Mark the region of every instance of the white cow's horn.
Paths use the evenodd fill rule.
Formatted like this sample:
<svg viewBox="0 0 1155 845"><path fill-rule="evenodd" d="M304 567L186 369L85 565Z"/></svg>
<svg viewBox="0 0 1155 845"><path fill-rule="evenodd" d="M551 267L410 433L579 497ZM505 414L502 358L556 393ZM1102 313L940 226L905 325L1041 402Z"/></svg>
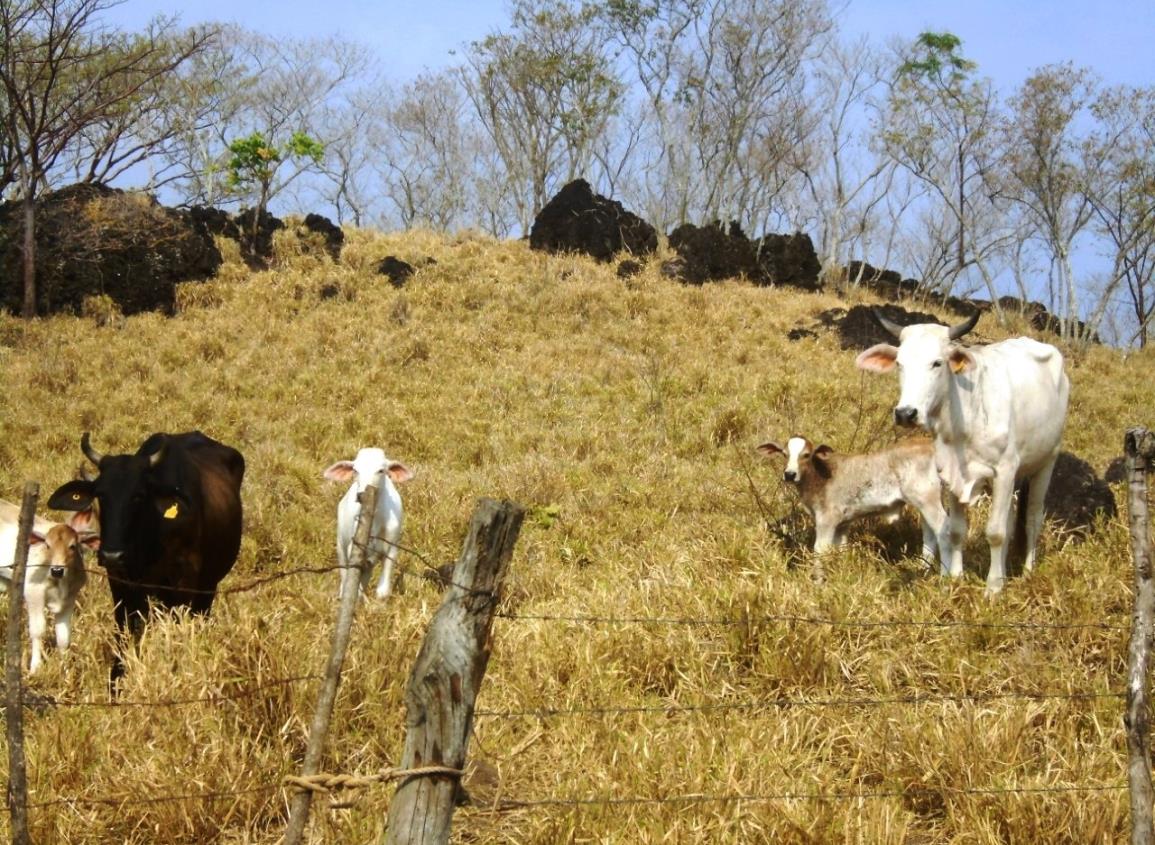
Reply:
<svg viewBox="0 0 1155 845"><path fill-rule="evenodd" d="M975 326L980 316L980 312L976 311L970 318L965 321L950 328L949 335L950 340L956 340L970 332Z"/></svg>
<svg viewBox="0 0 1155 845"><path fill-rule="evenodd" d="M894 339L898 340L904 327L886 318L877 308L872 308L871 313L877 322L883 329L894 337Z"/></svg>

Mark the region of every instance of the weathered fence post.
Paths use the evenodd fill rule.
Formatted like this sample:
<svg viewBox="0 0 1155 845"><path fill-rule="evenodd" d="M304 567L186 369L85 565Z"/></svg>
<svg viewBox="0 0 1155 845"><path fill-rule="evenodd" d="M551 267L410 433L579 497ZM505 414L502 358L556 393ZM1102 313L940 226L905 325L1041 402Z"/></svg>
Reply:
<svg viewBox="0 0 1155 845"><path fill-rule="evenodd" d="M22 673L23 669L22 644L22 625L24 581L29 545L29 536L34 524L39 485L30 481L25 484L19 520L12 579L9 589L5 672L6 694L6 735L8 747L8 776L7 799L13 845L30 845L31 840L28 828L26 763L24 754Z"/></svg>
<svg viewBox="0 0 1155 845"><path fill-rule="evenodd" d="M1152 578L1147 499L1147 476L1155 455L1155 435L1143 428L1131 428L1125 435L1124 448L1129 470L1129 514L1135 573L1135 600L1129 654L1129 679L1126 696L1126 721L1129 756L1128 766L1132 824L1131 845L1152 845L1155 841L1152 820L1153 797L1149 748L1150 727L1148 697L1149 652L1155 625L1155 583Z"/></svg>
<svg viewBox="0 0 1155 845"><path fill-rule="evenodd" d="M342 592L328 661L309 735L309 740L301 771L301 777L316 775L319 770L356 609L360 596L360 574L369 561L367 553L376 506L379 476L358 495L361 509L353 544L354 548L350 560L351 570L341 572L340 576L344 585ZM284 845L295 845L300 842L307 822L313 794L311 790L302 789L293 797L288 824L283 841Z"/></svg>
<svg viewBox="0 0 1155 845"><path fill-rule="evenodd" d="M472 517L469 534L445 596L432 621L410 675L405 697L407 709L407 735L399 768L407 770L428 766L444 766L460 771L464 768L476 697L485 673L491 649L490 631L506 572L525 512L514 502L481 499ZM460 777L442 773L415 775L401 780L389 807L387 829L381 841L386 845L440 845L448 842Z"/></svg>

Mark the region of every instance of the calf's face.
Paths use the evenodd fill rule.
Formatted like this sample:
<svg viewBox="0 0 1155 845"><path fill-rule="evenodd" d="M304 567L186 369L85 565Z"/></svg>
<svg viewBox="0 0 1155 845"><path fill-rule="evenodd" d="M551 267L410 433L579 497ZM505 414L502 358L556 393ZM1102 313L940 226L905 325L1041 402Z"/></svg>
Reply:
<svg viewBox="0 0 1155 845"><path fill-rule="evenodd" d="M49 576L54 579L62 579L69 570L76 571L83 569L83 548L98 548L100 543L99 535L90 529L92 522L92 510L74 513L67 524L55 524L47 531L42 533L34 530L30 536L30 547L43 546L45 550Z"/></svg>
<svg viewBox="0 0 1155 845"><path fill-rule="evenodd" d="M412 479L413 473L403 464L389 459L380 448L362 448L353 461L339 461L331 465L323 471L323 476L326 480L341 482L354 482L359 492L375 480L377 473L383 471L396 485Z"/></svg>
<svg viewBox="0 0 1155 845"><path fill-rule="evenodd" d="M787 459L783 474L783 480L790 483L799 484L804 474L812 467L825 477L830 474L825 465L825 459L834 452L829 446L823 445L815 446L806 438L796 434L787 441L785 448L775 442L767 442L757 447L758 451L767 457L782 455Z"/></svg>

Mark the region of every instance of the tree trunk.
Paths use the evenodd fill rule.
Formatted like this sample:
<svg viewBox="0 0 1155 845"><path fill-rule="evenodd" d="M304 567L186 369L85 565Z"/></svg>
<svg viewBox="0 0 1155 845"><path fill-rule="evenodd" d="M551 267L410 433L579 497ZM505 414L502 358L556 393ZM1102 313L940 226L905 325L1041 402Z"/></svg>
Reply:
<svg viewBox="0 0 1155 845"><path fill-rule="evenodd" d="M36 197L30 188L25 193L22 204L23 212L23 245L22 258L23 280L23 293L22 316L27 319L36 316L37 301L36 278L36 248L35 235Z"/></svg>

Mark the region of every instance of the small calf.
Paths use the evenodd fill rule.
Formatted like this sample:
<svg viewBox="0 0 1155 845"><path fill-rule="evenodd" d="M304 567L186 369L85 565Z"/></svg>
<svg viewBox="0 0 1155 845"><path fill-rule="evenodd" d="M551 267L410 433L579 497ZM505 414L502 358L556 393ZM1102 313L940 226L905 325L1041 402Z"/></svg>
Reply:
<svg viewBox="0 0 1155 845"><path fill-rule="evenodd" d="M82 552L83 547L94 548L99 547L99 535L90 530L94 520L92 510L74 513L67 524L59 524L37 517L29 538L29 548L24 583L24 598L27 610L31 654L30 673L36 672L43 660L43 642L46 629L46 614L51 612L54 617L57 648L63 651L69 647L71 636L71 624L78 594L87 581ZM0 590L7 591L12 579L18 535L20 507L0 500Z"/></svg>
<svg viewBox="0 0 1155 845"><path fill-rule="evenodd" d="M941 487L935 464L932 440L914 437L884 450L870 454L838 455L827 445L814 446L806 437L794 436L788 440L785 448L772 441L757 446L759 452L768 457L780 454L786 457L784 480L795 485L804 506L814 519L816 531L814 551L819 552L846 542L846 531L851 522L866 516L897 518L904 504L910 504L920 513L923 538L922 556L929 562L939 550L942 563L950 560L950 541L947 516L941 500Z"/></svg>
<svg viewBox="0 0 1155 845"><path fill-rule="evenodd" d="M375 593L378 598L387 598L391 591L393 569L397 559L403 522L402 500L395 485L411 480L413 474L405 465L389 459L380 448L361 448L353 461L338 461L323 471L324 479L341 482L354 481L338 505L337 517L337 550L339 566L349 567L353 550L353 541L361 508L359 496L368 484L378 484L378 493L368 552L370 562L383 558L383 571ZM368 590L371 574L371 564L361 573L360 588L364 593ZM347 580L353 577L351 570L342 569L339 594L343 594ZM380 472L381 482L376 480Z"/></svg>

